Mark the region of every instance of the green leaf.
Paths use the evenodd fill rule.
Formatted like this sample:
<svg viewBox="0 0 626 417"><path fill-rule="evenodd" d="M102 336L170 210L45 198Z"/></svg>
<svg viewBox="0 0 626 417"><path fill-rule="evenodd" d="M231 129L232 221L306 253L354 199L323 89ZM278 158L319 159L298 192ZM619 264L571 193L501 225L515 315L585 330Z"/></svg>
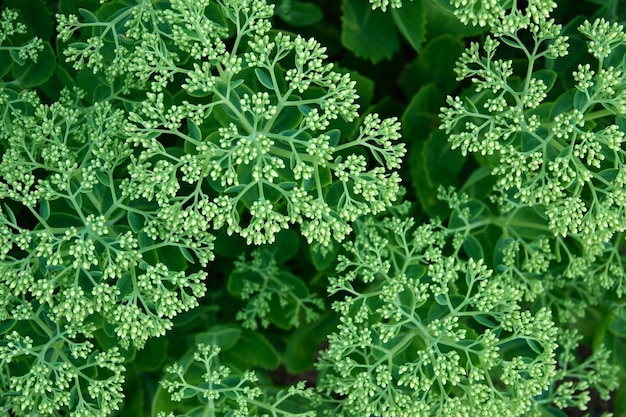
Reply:
<svg viewBox="0 0 626 417"><path fill-rule="evenodd" d="M370 78L354 70L349 69L335 66L334 70L340 73L349 73L352 81L357 82L355 87L358 92L359 97L357 101L361 108L365 109L369 107L371 103L374 96L375 86L375 82Z"/></svg>
<svg viewBox="0 0 626 417"><path fill-rule="evenodd" d="M0 79L10 71L13 64L12 54L8 51L4 50L0 50ZM9 46L8 40L5 40L4 45Z"/></svg>
<svg viewBox="0 0 626 417"><path fill-rule="evenodd" d="M157 254L159 261L166 265L169 270L176 271L183 271L187 269L188 265L184 257L180 256L180 252L177 247L173 246L166 246L162 247L157 247Z"/></svg>
<svg viewBox="0 0 626 417"><path fill-rule="evenodd" d="M291 25L300 27L313 25L323 19L323 14L320 8L316 5L312 3L293 0L283 0L276 9L276 15L282 19L282 20Z"/></svg>
<svg viewBox="0 0 626 417"><path fill-rule="evenodd" d="M424 211L432 216L443 216L450 211L448 204L438 199L438 186L443 185L449 185L458 186L461 181L459 177L466 160L461 154L459 150L453 150L447 139L446 133L438 129L433 131L431 137L425 142L417 141L411 145L409 156L409 168L414 190ZM407 129L418 129L409 120ZM410 119L410 115L406 114L403 118ZM411 140L407 133L405 137ZM425 126L421 129L430 129Z"/></svg>
<svg viewBox="0 0 626 417"><path fill-rule="evenodd" d="M96 171L96 176L100 183L108 187L111 185L110 180L107 174L106 173L99 170Z"/></svg>
<svg viewBox="0 0 626 417"><path fill-rule="evenodd" d="M47 199L42 199L40 202L40 207L39 212L41 217L44 221L48 220L48 219L50 215L50 205Z"/></svg>
<svg viewBox="0 0 626 417"><path fill-rule="evenodd" d="M100 0L58 0L58 12L65 14L77 14L80 8L85 8L91 10L97 10L100 5Z"/></svg>
<svg viewBox="0 0 626 417"><path fill-rule="evenodd" d="M297 127L302 119L302 113L299 107L298 108L289 106L291 107L284 107L276 117L274 121L273 128L277 131L289 131ZM290 97L295 100L298 98Z"/></svg>
<svg viewBox="0 0 626 417"><path fill-rule="evenodd" d="M558 409L553 407L548 406L543 409L546 412L546 416L551 417L568 417L568 415L561 410Z"/></svg>
<svg viewBox="0 0 626 417"><path fill-rule="evenodd" d="M404 2L404 3L402 8L392 8L391 13L396 26L408 42L410 43L414 50L419 51L425 39L426 29L426 14L424 5L424 1L418 1Z"/></svg>
<svg viewBox="0 0 626 417"><path fill-rule="evenodd" d="M435 300L437 303L438 304L442 306L447 306L447 301L444 295L442 294L438 294L435 296Z"/></svg>
<svg viewBox="0 0 626 417"><path fill-rule="evenodd" d="M476 260L484 259L485 255L481 244L476 237L472 236L473 235L468 235L463 243L463 248L466 254L470 257Z"/></svg>
<svg viewBox="0 0 626 417"><path fill-rule="evenodd" d="M17 221L15 215L10 207L5 203L4 202L5 213L6 211L7 220L13 225L17 225Z"/></svg>
<svg viewBox="0 0 626 417"><path fill-rule="evenodd" d="M284 357L285 367L289 373L295 375L300 374L312 368L318 353L323 347L328 335L335 330L338 324L338 318L332 314L325 314L323 317L312 323L299 328L290 335L286 342L286 349Z"/></svg>
<svg viewBox="0 0 626 417"><path fill-rule="evenodd" d="M222 353L225 360L234 363L239 363L242 367L246 366L256 366L268 370L276 369L280 363L280 356L273 346L264 335L243 328L240 339L237 342L237 348Z"/></svg>
<svg viewBox="0 0 626 417"><path fill-rule="evenodd" d="M167 413L172 411L176 408L178 403L172 402L170 393L165 390L161 385L159 385L155 394L152 401L152 411L150 415L152 417L157 417L161 411Z"/></svg>
<svg viewBox="0 0 626 417"><path fill-rule="evenodd" d="M434 137L436 132L432 129L437 126L439 109L445 104L440 89L433 83L429 84L421 87L417 93L412 97L411 101L405 110L401 118L402 124L403 136L410 142L427 139L430 131ZM440 144L448 143L446 135L439 135L434 139L430 139ZM441 149L441 144L436 147Z"/></svg>
<svg viewBox="0 0 626 417"><path fill-rule="evenodd" d="M182 246L179 246L179 249L184 258L189 262L189 263L194 264L195 262L194 258L190 251L186 248Z"/></svg>
<svg viewBox="0 0 626 417"><path fill-rule="evenodd" d="M142 230L144 223L145 218L141 215L140 215L133 211L128 211L127 216L128 223L131 229L134 233L138 233Z"/></svg>
<svg viewBox="0 0 626 417"><path fill-rule="evenodd" d="M0 321L0 335L4 334L11 330L15 325L18 322L15 320L2 320L4 321Z"/></svg>
<svg viewBox="0 0 626 417"><path fill-rule="evenodd" d="M454 8L449 3L449 1L437 0L413 0L424 2L428 18L426 31L429 37L436 37L444 34L448 34L459 37L473 37L488 31L489 27L484 27L468 25L463 24L453 13Z"/></svg>
<svg viewBox="0 0 626 417"><path fill-rule="evenodd" d="M552 119L558 115L569 111L573 108L572 104L574 100L574 96L578 90L574 89L570 89L559 96L554 103L551 110L550 118Z"/></svg>
<svg viewBox="0 0 626 417"><path fill-rule="evenodd" d="M626 318L620 317L619 316L614 318L613 319L610 323L608 328L611 333L618 337L622 338L626 338Z"/></svg>
<svg viewBox="0 0 626 417"><path fill-rule="evenodd" d="M27 61L23 66L13 66L13 74L16 80L19 81L22 88L30 88L38 86L44 83L53 76L56 65L56 56L51 46L47 41L43 43L44 48L39 54L37 62Z"/></svg>
<svg viewBox="0 0 626 417"><path fill-rule="evenodd" d="M159 371L162 367L166 359L167 352L169 343L169 339L165 337L160 337L156 338L152 338L147 341L145 346L136 357L134 364L143 371Z"/></svg>
<svg viewBox="0 0 626 417"><path fill-rule="evenodd" d="M490 319L485 315L480 314L472 316L474 320L480 324L491 329L495 328L496 324Z"/></svg>
<svg viewBox="0 0 626 417"><path fill-rule="evenodd" d="M551 90L557 78L557 73L554 71L546 69L542 69L533 73L532 78L539 79L543 81L547 88L547 93Z"/></svg>
<svg viewBox="0 0 626 417"><path fill-rule="evenodd" d="M53 36L55 28L54 21L52 14L48 6L44 0L30 0L26 1L20 0L4 0L2 3L2 8L18 10L20 14L20 19L23 19L27 26L29 32L28 37L36 36L43 40L48 40Z"/></svg>
<svg viewBox="0 0 626 417"><path fill-rule="evenodd" d="M282 263L294 257L298 252L300 244L300 238L297 232L290 229L280 231L276 236L276 240L268 249L273 255L273 257L277 263Z"/></svg>
<svg viewBox="0 0 626 417"><path fill-rule="evenodd" d="M274 88L273 82L270 76L267 72L266 70L259 68L255 68L254 72L257 78L262 85L269 90L273 90Z"/></svg>
<svg viewBox="0 0 626 417"><path fill-rule="evenodd" d="M313 264L318 271L322 271L327 269L334 265L336 261L339 250L338 246L333 242L327 247L323 246L318 242L314 242L309 245L309 253Z"/></svg>
<svg viewBox="0 0 626 417"><path fill-rule="evenodd" d="M530 339L526 339L526 341L529 346L534 352L538 354L542 354L543 352L543 350L538 344L535 340Z"/></svg>
<svg viewBox="0 0 626 417"><path fill-rule="evenodd" d="M81 7L78 11L82 18L83 18L83 22L88 23L95 23L99 22L99 20L93 13L86 9L82 8Z"/></svg>
<svg viewBox="0 0 626 417"><path fill-rule="evenodd" d="M391 15L384 13L379 10L373 11L368 2L360 0L342 0L342 44L357 56L369 59L375 64L383 59L390 59L399 49L399 41L397 31Z"/></svg>
<svg viewBox="0 0 626 417"><path fill-rule="evenodd" d="M17 49L13 49L9 51L9 54L11 58L14 62L20 66L22 66L26 63L26 59L21 57L19 54L19 52Z"/></svg>
<svg viewBox="0 0 626 417"><path fill-rule="evenodd" d="M224 325L215 325L205 332L196 334L194 339L196 344L215 345L220 346L223 352L232 349L241 337L241 329L239 326L232 324L226 324Z"/></svg>
<svg viewBox="0 0 626 417"><path fill-rule="evenodd" d="M187 119L187 123L189 135L191 138L197 141L201 141L202 139L202 133L200 129L196 123L192 120L191 119Z"/></svg>
<svg viewBox="0 0 626 417"><path fill-rule="evenodd" d="M456 74L454 70L456 62L463 52L465 48L465 44L455 37L449 34L445 34L430 41L423 47L418 56L406 69L402 76L400 83L407 97L411 97L426 85L433 82L437 93L435 97L436 102L427 108L434 108L433 114L437 115L445 99L445 93L452 93L457 87L459 83L456 79ZM435 104L442 102L435 108Z"/></svg>

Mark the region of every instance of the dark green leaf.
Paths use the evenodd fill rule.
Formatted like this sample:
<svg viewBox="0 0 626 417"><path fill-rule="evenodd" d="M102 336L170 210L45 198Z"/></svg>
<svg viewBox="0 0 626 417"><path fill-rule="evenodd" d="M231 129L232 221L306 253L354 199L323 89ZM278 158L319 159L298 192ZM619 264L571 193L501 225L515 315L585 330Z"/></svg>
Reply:
<svg viewBox="0 0 626 417"><path fill-rule="evenodd" d="M496 327L496 324L490 319L485 315L480 314L472 316L473 317L475 321L484 326L492 329Z"/></svg>
<svg viewBox="0 0 626 417"><path fill-rule="evenodd" d="M425 6L428 18L426 31L429 37L433 38L445 34L461 37L473 37L488 31L489 27L483 27L463 24L453 13L454 9L450 4L448 0L435 0L431 1L419 0L412 1L422 1Z"/></svg>
<svg viewBox="0 0 626 417"><path fill-rule="evenodd" d="M283 0L276 9L276 14L287 23L293 26L299 26L299 27L312 25L320 21L324 17L320 8L316 4L294 0Z"/></svg>
<svg viewBox="0 0 626 417"><path fill-rule="evenodd" d="M368 2L360 0L343 0L342 5L342 34L341 39L343 45L357 56L369 59L374 63L376 63L383 59L390 59L394 53L399 50L399 43L397 31L392 16L379 10L373 11Z"/></svg>
<svg viewBox="0 0 626 417"><path fill-rule="evenodd" d="M577 90L574 95L573 105L575 109L583 111L582 110L588 105L589 101L586 94L581 91Z"/></svg>
<svg viewBox="0 0 626 417"><path fill-rule="evenodd" d="M180 252L177 247L173 246L166 246L162 247L158 247L157 252L158 260L167 266L169 270L176 271L183 271L187 269L188 265L187 261L184 257L180 256Z"/></svg>
<svg viewBox="0 0 626 417"><path fill-rule="evenodd" d="M81 7L78 11L82 18L85 23L95 23L99 22L99 20L93 13L86 9L82 8Z"/></svg>
<svg viewBox="0 0 626 417"><path fill-rule="evenodd" d="M276 117L274 121L273 128L277 131L288 131L293 129L297 127L302 119L302 113L300 109L291 106L282 109Z"/></svg>
<svg viewBox="0 0 626 417"><path fill-rule="evenodd" d="M335 264L339 250L338 246L333 242L327 247L323 246L318 242L314 242L309 245L309 251L311 258L313 264L318 271L322 271L329 268Z"/></svg>
<svg viewBox="0 0 626 417"><path fill-rule="evenodd" d="M552 119L558 115L569 111L573 109L573 105L572 104L574 100L574 96L578 90L574 89L570 89L564 93L559 96L554 103L551 110L550 118Z"/></svg>
<svg viewBox="0 0 626 417"><path fill-rule="evenodd" d="M19 56L19 50L15 49L13 49L9 51L9 54L11 58L14 62L20 66L23 66L27 60Z"/></svg>
<svg viewBox="0 0 626 417"><path fill-rule="evenodd" d="M127 216L128 223L131 229L134 233L138 233L142 230L144 223L144 217L141 215L133 211L128 211Z"/></svg>
<svg viewBox="0 0 626 417"><path fill-rule="evenodd" d="M280 363L280 356L273 346L264 335L243 328L240 339L237 342L237 349L232 349L222 353L223 357L230 362L251 366L257 366L263 369L269 370L276 369Z"/></svg>
<svg viewBox="0 0 626 417"><path fill-rule="evenodd" d="M395 23L400 32L416 51L419 51L425 39L426 29L426 14L424 5L424 1L415 0L417 1L405 2L404 3L402 8L392 8L391 11L392 16Z"/></svg>
<svg viewBox="0 0 626 417"><path fill-rule="evenodd" d="M418 56L406 69L401 79L401 85L406 97L410 97L417 93L419 89L430 83L434 83L434 87L437 95L433 97L436 102L422 109L433 109L432 113L437 116L445 98L445 93L452 93L458 84L454 70L456 62L464 50L465 46L459 39L449 34L445 34L430 41L423 47Z"/></svg>
<svg viewBox="0 0 626 417"><path fill-rule="evenodd" d="M446 306L447 305L447 301L444 295L443 294L439 294L435 296L435 299L438 304L442 306Z"/></svg>
<svg viewBox="0 0 626 417"><path fill-rule="evenodd" d="M551 90L557 78L557 73L551 70L546 69L542 69L533 73L532 77L543 81L547 88L547 92Z"/></svg>
<svg viewBox="0 0 626 417"><path fill-rule="evenodd" d="M426 271L426 269L423 265L419 264L415 264L413 265L409 265L406 269L405 274L408 279L414 280L418 280L423 277Z"/></svg>
<svg viewBox="0 0 626 417"><path fill-rule="evenodd" d="M473 235L468 235L463 243L463 248L466 254L475 260L485 259L484 258L485 255L481 244L476 237L472 236Z"/></svg>
<svg viewBox="0 0 626 417"><path fill-rule="evenodd" d="M551 417L568 417L568 415L561 410L558 409L553 407L548 406L543 409L546 412L546 416Z"/></svg>
<svg viewBox="0 0 626 417"><path fill-rule="evenodd" d="M167 337L159 337L157 338L152 338L147 341L145 346L137 356L134 362L137 367L143 371L158 371L162 366L166 358L169 341Z"/></svg>
<svg viewBox="0 0 626 417"><path fill-rule="evenodd" d="M150 246L154 244L154 240L148 236L145 232L141 231L143 232L139 232L138 237L138 243L140 248L144 248Z"/></svg>
<svg viewBox="0 0 626 417"><path fill-rule="evenodd" d="M216 345L220 347L224 351L231 349L237 342L241 336L241 328L233 324L227 324L223 325L215 325L205 332L196 334L194 339L197 344Z"/></svg>
<svg viewBox="0 0 626 417"><path fill-rule="evenodd" d="M626 338L626 318L617 316L613 318L609 325L609 331L616 336L623 338Z"/></svg>
<svg viewBox="0 0 626 417"><path fill-rule="evenodd" d="M0 321L0 335L4 334L11 330L15 325L18 322L15 320L13 320L9 319L11 320L6 320Z"/></svg>
<svg viewBox="0 0 626 417"><path fill-rule="evenodd" d="M56 56L51 46L47 41L43 43L44 48L39 54L38 58L36 63L29 60L23 66L13 66L13 74L16 80L18 80L23 88L29 88L38 86L44 83L53 76L56 65Z"/></svg>
<svg viewBox="0 0 626 417"><path fill-rule="evenodd" d="M13 64L12 54L8 51L4 50L0 50L0 79L10 71ZM4 46L9 46L9 42L5 40Z"/></svg>
<svg viewBox="0 0 626 417"><path fill-rule="evenodd" d="M54 19L48 6L44 0L30 0L26 1L20 0L5 0L1 2L3 8L8 8L18 10L20 14L20 19L23 19L27 26L28 30L28 37L36 36L45 41L50 39L54 33Z"/></svg>
<svg viewBox="0 0 626 417"><path fill-rule="evenodd" d="M273 255L274 260L278 263L283 263L288 260L293 258L298 252L300 244L300 236L294 231L290 229L283 230L276 234L276 240L268 249Z"/></svg>
<svg viewBox="0 0 626 417"><path fill-rule="evenodd" d="M333 129L326 132L326 134L329 138L328 142L329 146L334 147L338 145L341 135L341 131L337 129Z"/></svg>

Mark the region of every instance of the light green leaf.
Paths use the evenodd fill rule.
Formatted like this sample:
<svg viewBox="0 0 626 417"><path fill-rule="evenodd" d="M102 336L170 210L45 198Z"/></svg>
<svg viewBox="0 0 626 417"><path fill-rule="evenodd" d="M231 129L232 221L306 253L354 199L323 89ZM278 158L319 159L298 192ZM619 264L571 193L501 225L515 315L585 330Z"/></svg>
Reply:
<svg viewBox="0 0 626 417"><path fill-rule="evenodd" d="M50 213L50 205L48 201L49 200L43 199L40 202L40 208L39 210L41 218L45 221L49 219Z"/></svg>
<svg viewBox="0 0 626 417"><path fill-rule="evenodd" d="M200 129L196 123L192 120L191 119L187 119L187 123L189 134L189 136L193 139L197 141L201 141L202 139L202 133Z"/></svg>
<svg viewBox="0 0 626 417"><path fill-rule="evenodd" d="M6 217L9 222L14 225L17 225L17 223L15 215L10 207L5 203L4 205L6 214L7 217Z"/></svg>
<svg viewBox="0 0 626 417"><path fill-rule="evenodd" d="M270 90L274 90L274 86L271 78L269 74L263 69L259 68L255 68L254 72L257 78L262 85L266 88Z"/></svg>
<svg viewBox="0 0 626 417"><path fill-rule="evenodd" d="M190 263L194 265L195 261L192 254L191 253L187 248L180 246L179 249L184 258Z"/></svg>

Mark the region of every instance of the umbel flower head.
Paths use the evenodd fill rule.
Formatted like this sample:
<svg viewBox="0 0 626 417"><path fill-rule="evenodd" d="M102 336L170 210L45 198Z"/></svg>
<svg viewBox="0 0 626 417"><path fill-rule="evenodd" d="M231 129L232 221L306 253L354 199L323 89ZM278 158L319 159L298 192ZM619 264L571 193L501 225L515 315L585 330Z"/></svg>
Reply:
<svg viewBox="0 0 626 417"><path fill-rule="evenodd" d="M327 246L333 240L341 240L351 231L350 222L361 215L381 212L396 199L400 178L393 170L398 169L406 149L398 143L400 124L395 118L382 120L375 114L365 116L357 134L348 126L359 118L355 82L326 63L326 49L313 39L269 32L273 6L262 0L171 1L171 8L163 9L147 1L120 11L115 20L126 22L122 29L111 22L91 22L88 26L102 25L103 39L91 37L80 54L83 60L71 48L68 56L79 68L90 67L112 85L123 82L129 88L148 90L144 99L133 106L129 116L132 123L129 142L142 150L131 157L130 178L122 183L123 194L134 200L156 201L164 214L161 220L167 223L180 216L192 216L200 228L225 228L230 233L237 233L253 244L271 243L279 231L297 223L309 242L317 241ZM61 18L61 34L65 40L84 26L73 18ZM106 31L123 36L125 41L106 53ZM173 97L168 91L181 91Z"/></svg>
<svg viewBox="0 0 626 417"><path fill-rule="evenodd" d="M486 416L526 416L534 408L533 399L547 389L555 374L556 329L546 308L531 312L520 307L520 293L486 267L481 260L463 260L459 254L461 240L454 238L451 253L446 252L447 230L435 225L415 226L413 219L388 218L381 222L367 221L358 228L355 241L344 245L349 255L340 257L338 277L331 280L330 292L338 298L332 308L342 316L338 331L329 336L329 348L323 352L319 365L321 390L344 397L339 416L377 415L382 416L440 416L459 415Z"/></svg>

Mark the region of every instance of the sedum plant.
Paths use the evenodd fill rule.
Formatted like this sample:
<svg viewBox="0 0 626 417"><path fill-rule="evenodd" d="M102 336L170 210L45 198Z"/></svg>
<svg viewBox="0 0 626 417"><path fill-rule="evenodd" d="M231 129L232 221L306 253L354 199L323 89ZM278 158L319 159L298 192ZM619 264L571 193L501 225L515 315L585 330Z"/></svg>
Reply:
<svg viewBox="0 0 626 417"><path fill-rule="evenodd" d="M344 0L340 2L280 0L33 0L28 7L15 0L6 0L0 11L0 414L12 417L207 416L568 416L576 409L606 417L626 412L624 281L625 274L624 59L626 36L618 0L583 7L578 18L553 1Z"/></svg>

